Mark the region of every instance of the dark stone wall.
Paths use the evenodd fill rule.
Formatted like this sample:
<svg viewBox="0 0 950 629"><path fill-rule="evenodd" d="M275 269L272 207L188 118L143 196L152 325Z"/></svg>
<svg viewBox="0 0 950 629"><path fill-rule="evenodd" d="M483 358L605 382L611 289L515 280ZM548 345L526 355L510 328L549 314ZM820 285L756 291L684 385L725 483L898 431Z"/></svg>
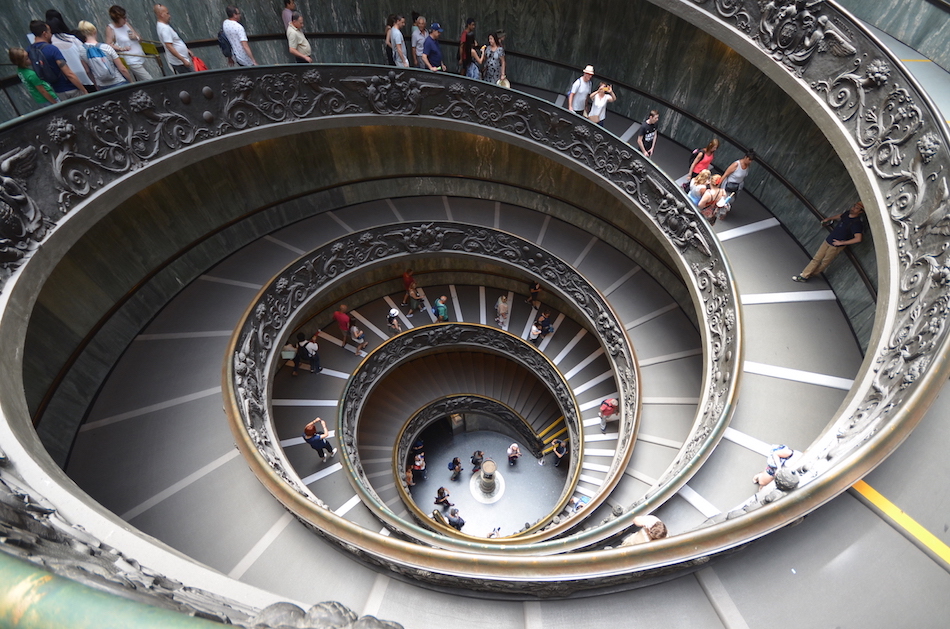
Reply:
<svg viewBox="0 0 950 629"><path fill-rule="evenodd" d="M40 291L30 320L24 352L24 378L30 411L35 414L59 369L100 320L105 324L67 375L47 407L37 429L55 461L64 462L76 429L98 388L128 343L170 298L205 269L263 235L318 213L380 198L434 194L492 199L536 209L573 223L628 253L665 287L689 311L692 307L689 295L656 237L611 193L580 174L525 149L467 133L423 127L360 126L298 133L254 143L214 155L169 175L128 198L87 231L57 265ZM427 150L407 157L405 146L427 145ZM581 205L592 208L598 215L580 210ZM485 159L471 160L476 153Z"/></svg>
<svg viewBox="0 0 950 629"><path fill-rule="evenodd" d="M739 146L756 148L761 158L784 176L822 215L833 215L850 206L858 195L847 172L818 126L771 80L722 42L646 0L593 0L588 2L505 0L450 2L442 0L414 2L416 10L446 27L446 37L456 39L466 16L477 18L480 37L492 30L505 29L508 49L578 68L592 62L599 75L632 87L692 113L712 128L734 137ZM299 0L298 6L305 16L308 30L321 32L380 33L391 5L372 2ZM746 188L768 206L805 248L811 250L821 238L810 210L761 168L754 168ZM619 89L619 100L611 107L639 121L654 106L661 110L660 132L689 147L705 145L714 132L630 90ZM852 268L838 264L829 277L838 292L862 346L867 344L873 322L873 300ZM201 3L202 11L179 0L168 1L173 23L187 40L213 38L220 27L226 2ZM577 72L553 64L536 62L511 55L508 74L513 81L557 91L566 91ZM317 41L315 56L325 62L378 62L382 57L380 42L354 39ZM276 1L240 3L249 35L279 32L278 12L283 4ZM19 37L30 15L44 13L46 6L33 0L23 3L0 0L0 10L11 16L0 25L0 31L7 42ZM97 24L104 25L110 1L78 0L63 11L72 22L98 15ZM150 36L155 32L151 1L125 4L133 23ZM282 41L253 43L258 60L272 64L286 61L287 55ZM877 277L872 239L854 249L864 270L875 284ZM716 164L722 169L741 154L739 147L726 143ZM216 45L199 51L212 68L224 65ZM451 66L455 53L445 50Z"/></svg>

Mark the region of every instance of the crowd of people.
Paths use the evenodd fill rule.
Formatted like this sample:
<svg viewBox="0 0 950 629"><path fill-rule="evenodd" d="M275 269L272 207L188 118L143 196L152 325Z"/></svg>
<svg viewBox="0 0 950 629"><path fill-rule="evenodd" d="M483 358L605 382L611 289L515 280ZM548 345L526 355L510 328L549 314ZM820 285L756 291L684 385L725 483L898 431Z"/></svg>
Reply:
<svg viewBox="0 0 950 629"><path fill-rule="evenodd" d="M425 16L413 12L408 44L405 37L406 17L397 13L387 16L385 32L384 57L387 64L405 68L412 67L444 72L449 70L439 41L445 30L439 22L429 23ZM476 19L468 17L460 34L454 69L458 74L496 84L508 86L507 75L507 64L503 44L505 35L503 31L490 32L481 44L476 37Z"/></svg>

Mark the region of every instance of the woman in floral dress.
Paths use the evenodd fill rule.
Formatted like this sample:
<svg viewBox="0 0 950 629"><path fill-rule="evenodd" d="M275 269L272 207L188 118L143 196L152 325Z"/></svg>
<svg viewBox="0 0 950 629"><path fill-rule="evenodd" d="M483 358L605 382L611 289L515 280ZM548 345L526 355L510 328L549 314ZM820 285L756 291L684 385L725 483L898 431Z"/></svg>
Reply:
<svg viewBox="0 0 950 629"><path fill-rule="evenodd" d="M497 34L493 33L488 35L488 46L484 52L484 61L483 80L496 85L502 79L506 79L506 65L504 49L499 45Z"/></svg>

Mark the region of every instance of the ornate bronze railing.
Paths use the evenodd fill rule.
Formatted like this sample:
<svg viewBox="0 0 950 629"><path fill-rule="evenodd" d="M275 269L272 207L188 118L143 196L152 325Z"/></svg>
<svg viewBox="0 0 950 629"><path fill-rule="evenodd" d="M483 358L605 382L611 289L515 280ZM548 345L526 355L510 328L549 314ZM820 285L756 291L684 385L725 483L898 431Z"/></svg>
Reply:
<svg viewBox="0 0 950 629"><path fill-rule="evenodd" d="M400 521L393 510L380 499L364 470L359 453L361 444L359 438L360 423L365 403L370 400L375 387L402 364L423 355L441 351L471 350L500 355L517 363L529 370L546 388L559 407L570 435L572 470L571 480L564 486L552 512L526 531L532 532L542 527L562 511L573 493L579 474L578 462L583 446L583 433L576 401L561 373L535 346L508 332L484 325L467 323L438 323L406 330L370 353L350 378L342 395L338 413L340 441L347 446L342 449L345 463L365 504L387 524L399 527ZM428 423L449 413L474 408L494 413L521 435L527 450L536 452L539 459L543 446L524 419L503 403L482 397L465 395L449 397L428 405L412 416L398 435L398 440L389 445L394 449L393 468L397 483L403 478L400 473L413 439ZM612 466L622 470L623 462L629 459L629 452L619 452ZM404 503L414 507L412 499L401 493ZM601 493L597 502L601 502L609 495L608 491Z"/></svg>
<svg viewBox="0 0 950 629"><path fill-rule="evenodd" d="M266 286L250 306L232 341L233 357L226 366L224 385L239 412L230 418L240 440L249 439L256 452L246 452L255 472L270 487L268 476L275 475L320 507L324 506L289 466L273 428L267 396L272 375L276 370L279 339L286 338L316 306L312 304L335 283L371 267L408 256L475 257L528 272L540 278L600 336L620 393L621 415L617 453L610 464L604 484L592 502L590 510L605 499L625 469L637 431L639 411L636 359L623 327L605 299L583 276L553 254L522 238L493 229L455 223L403 223L360 231L336 240L292 263ZM573 437L571 441L572 460L579 460L583 445L576 402L556 367L537 349L508 333L477 324L453 324L421 327L404 332L373 351L350 378L339 405L338 435L343 446L344 462L363 501L389 526L408 528L374 493L359 461L357 435L360 413L374 386L403 360L438 347L470 346L509 356L534 373L545 385L558 404ZM296 515L322 526L325 519L336 516L312 507ZM572 517L544 531L546 537L570 528ZM413 527L412 531L433 543L446 543ZM558 501L561 507L570 497L571 484ZM274 492L280 500L286 491Z"/></svg>
<svg viewBox="0 0 950 629"><path fill-rule="evenodd" d="M20 225L9 245L12 254L2 263L7 297L22 283L27 267L36 269L32 282L40 282L55 262L55 254L88 228L89 221L148 182L151 167L165 173L172 164L165 158L225 142L227 146L291 132L294 124L343 126L382 122L471 130L500 141L513 142L597 179L666 244L668 252L686 276L697 309L705 345L705 377L695 430L656 490L636 509L645 510L674 494L709 455L728 421L740 363L737 302L723 255L712 232L696 214L676 186L626 144L600 128L530 96L452 76L369 67L295 67L210 72L115 90L92 99L60 105L50 116L24 120L10 137L7 168L16 170L17 195L10 197L11 218ZM445 576L457 570L437 557L413 556L417 546L401 547L399 540L378 538L360 551L393 567L420 566ZM596 542L596 536L580 533L570 543L558 542L536 552L548 553ZM511 566L485 563L473 573L473 583L494 572L506 574ZM608 337L623 328L605 329L607 347L617 348L614 361L625 352L621 337ZM633 511L614 520L607 528L616 532L629 524ZM340 538L351 534L344 524L323 533ZM17 381L18 358L6 366L13 382ZM618 383L628 392L635 385L622 373ZM634 364L628 355L624 369L631 374ZM598 330L609 322L603 318L592 322ZM23 137L36 137L36 145L21 143ZM38 247L55 238L56 247ZM250 405L243 412L259 413ZM274 491L277 482L265 482Z"/></svg>

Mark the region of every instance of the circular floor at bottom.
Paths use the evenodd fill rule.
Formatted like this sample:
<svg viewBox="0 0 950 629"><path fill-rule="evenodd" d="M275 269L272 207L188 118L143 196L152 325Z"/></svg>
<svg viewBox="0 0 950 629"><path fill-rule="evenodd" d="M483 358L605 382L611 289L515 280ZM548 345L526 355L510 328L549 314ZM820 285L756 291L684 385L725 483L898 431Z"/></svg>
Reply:
<svg viewBox="0 0 950 629"><path fill-rule="evenodd" d="M554 508L567 480L569 463L566 459L560 467L555 467L554 455L550 454L541 459L543 465L529 453L525 453L516 465L510 466L505 452L512 441L510 436L488 431L477 431L452 435L443 422L439 422L423 431L427 465L427 479L417 479L411 494L418 507L427 514L438 508L447 514L448 510L433 504L438 487L444 487L451 493L450 498L466 522L463 532L470 535L485 537L495 528L500 528L500 536L511 535L550 513ZM476 450L481 450L498 465L498 473L503 477L504 489L500 499L489 504L480 501L473 491L471 455ZM460 457L464 469L458 480L452 482L448 464L454 457Z"/></svg>

